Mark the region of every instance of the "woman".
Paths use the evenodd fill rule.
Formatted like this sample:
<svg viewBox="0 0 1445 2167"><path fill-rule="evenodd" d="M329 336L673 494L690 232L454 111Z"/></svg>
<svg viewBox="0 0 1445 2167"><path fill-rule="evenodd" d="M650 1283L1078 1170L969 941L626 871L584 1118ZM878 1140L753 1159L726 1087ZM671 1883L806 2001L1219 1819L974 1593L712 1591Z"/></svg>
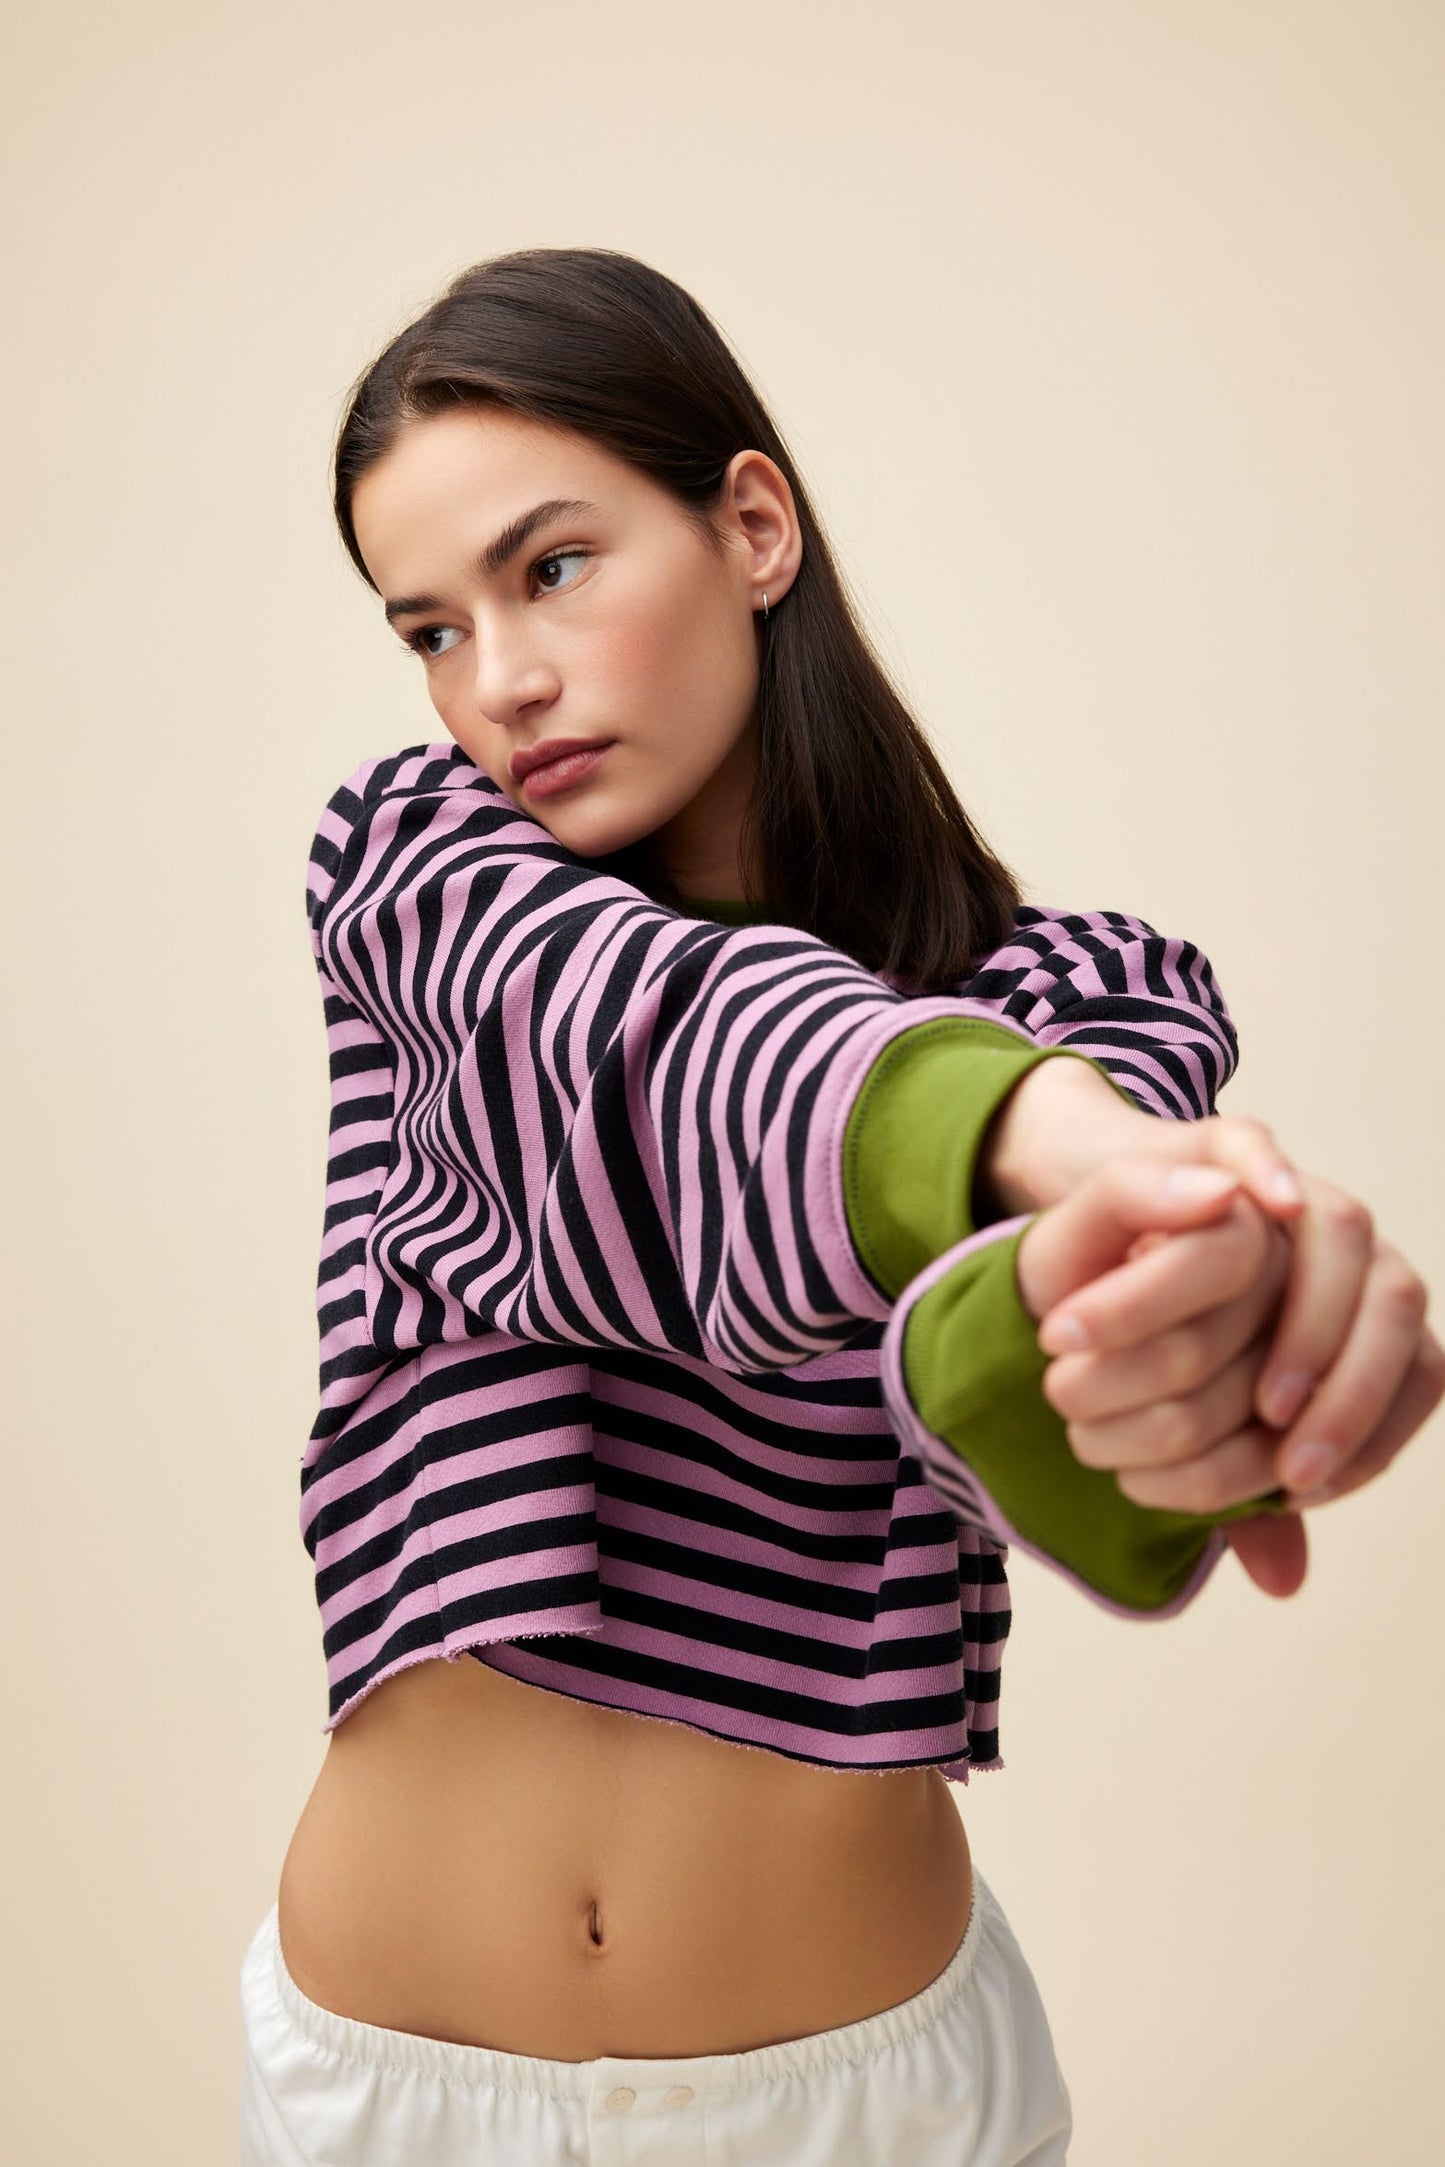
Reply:
<svg viewBox="0 0 1445 2167"><path fill-rule="evenodd" d="M355 387L337 444L336 515L349 552L420 667L450 741L367 762L331 799L314 843L308 897L332 1054L333 1126L321 1279L322 1405L303 1467L303 1530L317 1566L331 1696L328 1752L243 1970L247 2161L477 2160L1053 2162L1066 2156L1069 2100L1029 1968L969 1849L948 1785L998 1761L996 1709L1008 1538L1034 1546L1101 1602L1166 1615L1193 1596L1227 1540L1262 1587L1287 1595L1303 1578L1302 1508L1378 1473L1445 1391L1418 1281L1351 1199L1317 1179L1278 1196L1285 1161L1260 1124L1212 1115L1234 1034L1205 958L1121 912L1055 913L1022 903L865 646L786 448L712 324L670 280L610 251L536 250L475 267L387 348ZM1310 1432L1334 1439L1333 1473L1282 1489ZM1166 1189L1181 1160L1219 1175L1193 1196ZM1012 1466L981 1478L1005 1408ZM902 1431L929 1461L949 1508L896 1446Z"/></svg>

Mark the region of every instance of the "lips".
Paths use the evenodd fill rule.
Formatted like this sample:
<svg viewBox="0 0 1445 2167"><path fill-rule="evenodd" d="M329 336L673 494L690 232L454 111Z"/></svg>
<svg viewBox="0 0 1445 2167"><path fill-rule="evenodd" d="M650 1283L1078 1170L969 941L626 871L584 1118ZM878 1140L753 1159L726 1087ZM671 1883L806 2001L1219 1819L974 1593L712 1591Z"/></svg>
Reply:
<svg viewBox="0 0 1445 2167"><path fill-rule="evenodd" d="M581 751L563 752L536 765L524 775L519 787L524 798L531 804L551 799L582 785L599 770L616 741L591 741Z"/></svg>
<svg viewBox="0 0 1445 2167"><path fill-rule="evenodd" d="M510 760L509 771L513 780L519 783L530 773L572 753L595 751L615 741L563 737L543 742L535 747L518 749Z"/></svg>

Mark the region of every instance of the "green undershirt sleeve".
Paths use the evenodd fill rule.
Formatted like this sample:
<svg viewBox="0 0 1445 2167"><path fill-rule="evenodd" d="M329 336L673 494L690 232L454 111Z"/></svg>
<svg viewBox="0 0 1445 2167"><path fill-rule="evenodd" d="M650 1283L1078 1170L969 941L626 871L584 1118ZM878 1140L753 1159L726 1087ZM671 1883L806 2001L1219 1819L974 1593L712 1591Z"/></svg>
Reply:
<svg viewBox="0 0 1445 2167"><path fill-rule="evenodd" d="M988 1495L979 1524L1059 1568L1105 1605L1145 1616L1177 1607L1220 1524L1288 1507L1283 1490L1215 1513L1194 1515L1143 1507L1123 1495L1112 1471L1085 1468L1071 1449L1064 1420L1042 1396L1042 1379L1048 1363L1017 1284L1017 1256L1027 1225L970 1249L921 1290L915 1284L945 1252L974 1235L979 1155L987 1128L1015 1086L1041 1059L1089 1057L1034 1045L982 1018L938 1018L892 1039L867 1074L846 1123L843 1176L849 1226L861 1260L903 1313L901 1360L912 1440L945 1478L957 1462Z"/></svg>
<svg viewBox="0 0 1445 2167"><path fill-rule="evenodd" d="M979 1017L939 1017L893 1037L870 1067L850 1111L844 1141L844 1186L850 1229L860 1256L885 1293L895 1297L925 1266L956 1241L974 1232L980 1152L988 1127L1018 1083L1045 1059L1085 1060L1128 1099L1105 1069L1085 1055L1031 1043L1016 1031Z"/></svg>

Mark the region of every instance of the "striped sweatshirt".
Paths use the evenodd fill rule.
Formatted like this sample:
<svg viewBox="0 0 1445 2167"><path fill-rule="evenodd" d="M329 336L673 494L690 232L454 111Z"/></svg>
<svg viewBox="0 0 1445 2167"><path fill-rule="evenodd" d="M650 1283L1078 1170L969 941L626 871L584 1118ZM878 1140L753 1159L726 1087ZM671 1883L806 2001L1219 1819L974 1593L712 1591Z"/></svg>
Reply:
<svg viewBox="0 0 1445 2167"><path fill-rule="evenodd" d="M1014 1419L1062 1430L1036 1388L1043 1365L1010 1268L1022 1221L974 1229L970 1170L986 1123L1026 1067L1062 1053L1092 1060L1132 1102L1169 1119L1206 1115L1238 1061L1237 1036L1206 956L1127 913L1020 906L1010 938L953 993L913 998L811 934L719 906L716 919L677 912L570 853L450 740L367 760L329 797L312 842L305 895L327 1031L331 1108L318 1285L320 1403L301 1461L300 1528L315 1570L332 1731L382 1679L420 1660L469 1656L535 1686L832 1768L881 1771L932 1764L951 1781L999 1765L998 1705L1013 1522L948 1473L949 1448L905 1386L902 1330L950 1260L993 1263L988 1361L1014 1345ZM1218 1534L1166 1609L1192 1594L1222 1545Z"/></svg>

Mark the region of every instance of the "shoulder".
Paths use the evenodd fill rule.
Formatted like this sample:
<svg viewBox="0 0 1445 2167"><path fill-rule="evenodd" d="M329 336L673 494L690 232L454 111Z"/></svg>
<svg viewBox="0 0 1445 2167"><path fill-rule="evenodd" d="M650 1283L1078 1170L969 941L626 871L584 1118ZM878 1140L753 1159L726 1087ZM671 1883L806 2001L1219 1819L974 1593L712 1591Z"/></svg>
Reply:
<svg viewBox="0 0 1445 2167"><path fill-rule="evenodd" d="M482 786L495 790L491 780L454 742L425 743L365 759L331 792L316 823L312 846L312 860L334 877L334 868L355 831L375 805L386 797L423 795L441 790Z"/></svg>
<svg viewBox="0 0 1445 2167"><path fill-rule="evenodd" d="M469 794L471 802L507 805L504 792L453 740L418 744L363 760L329 795L314 828L309 851L306 884L307 909L315 937L345 863L363 848L379 808L412 805L436 808L457 802L459 794Z"/></svg>

